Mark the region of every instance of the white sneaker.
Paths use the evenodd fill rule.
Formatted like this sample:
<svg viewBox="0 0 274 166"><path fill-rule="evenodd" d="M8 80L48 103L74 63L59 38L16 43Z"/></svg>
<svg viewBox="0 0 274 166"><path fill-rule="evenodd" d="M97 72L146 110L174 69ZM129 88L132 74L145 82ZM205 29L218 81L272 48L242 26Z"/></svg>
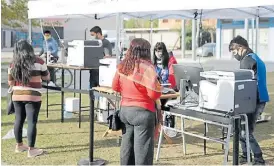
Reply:
<svg viewBox="0 0 274 166"><path fill-rule="evenodd" d="M27 145L23 145L21 146L16 145L15 152L18 153L26 151L29 149Z"/></svg>
<svg viewBox="0 0 274 166"><path fill-rule="evenodd" d="M51 80L48 84L48 86L55 87L55 85Z"/></svg>
<svg viewBox="0 0 274 166"><path fill-rule="evenodd" d="M31 149L33 150L29 150L28 153L28 157L35 157L43 154L44 151L41 149Z"/></svg>

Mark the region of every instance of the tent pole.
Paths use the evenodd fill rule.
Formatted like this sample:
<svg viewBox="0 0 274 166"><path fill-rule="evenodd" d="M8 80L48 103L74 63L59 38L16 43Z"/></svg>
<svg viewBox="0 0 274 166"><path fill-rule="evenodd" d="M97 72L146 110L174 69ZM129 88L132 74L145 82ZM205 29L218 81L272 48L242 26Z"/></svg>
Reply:
<svg viewBox="0 0 274 166"><path fill-rule="evenodd" d="M249 41L249 20L247 19L246 18L244 23L245 33L245 38L247 41L248 43Z"/></svg>
<svg viewBox="0 0 274 166"><path fill-rule="evenodd" d="M221 59L221 55L222 43L221 34L222 36L222 23L220 19L217 20L216 36L216 59Z"/></svg>
<svg viewBox="0 0 274 166"><path fill-rule="evenodd" d="M153 48L153 46L154 48L152 41L153 43L152 39L153 29L153 21L154 20L150 19L150 28L149 41L151 45L152 49ZM153 60L153 49L152 50L151 48L151 60Z"/></svg>
<svg viewBox="0 0 274 166"><path fill-rule="evenodd" d="M256 29L255 34L256 32L256 36L255 39L256 37L255 48L255 53L258 54L258 50L259 38L259 9L257 9L257 13L256 16L257 14L256 19Z"/></svg>
<svg viewBox="0 0 274 166"><path fill-rule="evenodd" d="M195 61L196 61L196 19L192 19L192 60Z"/></svg>
<svg viewBox="0 0 274 166"><path fill-rule="evenodd" d="M182 58L185 58L185 21L183 18L181 21L181 54Z"/></svg>
<svg viewBox="0 0 274 166"><path fill-rule="evenodd" d="M251 39L252 39L251 43L252 47L250 48L254 49L254 28L255 30L254 26L255 27L254 23L255 19L254 18L250 21L252 21L252 28Z"/></svg>
<svg viewBox="0 0 274 166"><path fill-rule="evenodd" d="M152 45L152 40L153 26L153 21L154 20L150 19L150 32L149 41L152 46L153 44Z"/></svg>
<svg viewBox="0 0 274 166"><path fill-rule="evenodd" d="M30 18L28 21L28 39L30 44L32 44L32 22Z"/></svg>
<svg viewBox="0 0 274 166"><path fill-rule="evenodd" d="M118 65L120 62L120 53L119 49L120 41L120 26L121 22L120 17L121 19L120 14L121 13L117 13L116 16L116 36L115 51L117 63Z"/></svg>

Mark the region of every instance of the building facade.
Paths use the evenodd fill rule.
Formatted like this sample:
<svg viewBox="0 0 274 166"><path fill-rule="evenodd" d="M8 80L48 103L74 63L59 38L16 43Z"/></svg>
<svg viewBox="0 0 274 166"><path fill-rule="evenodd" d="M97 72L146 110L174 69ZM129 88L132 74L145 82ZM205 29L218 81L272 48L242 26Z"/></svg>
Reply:
<svg viewBox="0 0 274 166"><path fill-rule="evenodd" d="M179 29L181 28L181 24L182 20L180 19L159 19L158 26L158 28L166 28L175 29ZM211 27L215 28L217 23L217 20L215 19L204 19L206 20L202 20L202 25L205 27ZM187 20L186 23L186 25L191 25L191 20Z"/></svg>

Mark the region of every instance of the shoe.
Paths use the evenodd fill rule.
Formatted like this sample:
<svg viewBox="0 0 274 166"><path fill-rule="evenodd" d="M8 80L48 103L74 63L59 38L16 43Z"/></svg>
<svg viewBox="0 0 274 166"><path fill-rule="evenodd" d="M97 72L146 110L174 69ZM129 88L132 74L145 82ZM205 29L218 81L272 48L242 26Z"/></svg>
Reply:
<svg viewBox="0 0 274 166"><path fill-rule="evenodd" d="M26 151L29 149L28 146L24 145L20 146L16 145L15 152L18 153Z"/></svg>
<svg viewBox="0 0 274 166"><path fill-rule="evenodd" d="M263 155L261 154L254 154L254 160L253 165L265 165L265 160L263 159Z"/></svg>
<svg viewBox="0 0 274 166"><path fill-rule="evenodd" d="M247 156L243 155L239 156L239 164L241 164L242 165L247 163Z"/></svg>
<svg viewBox="0 0 274 166"><path fill-rule="evenodd" d="M28 153L28 157L35 157L40 155L43 154L44 151L41 149L31 149L33 150L29 150Z"/></svg>
<svg viewBox="0 0 274 166"><path fill-rule="evenodd" d="M55 85L51 80L48 84L48 86L53 87L55 87Z"/></svg>
<svg viewBox="0 0 274 166"><path fill-rule="evenodd" d="M263 158L259 158L261 159L255 159L253 163L253 165L265 165L265 162Z"/></svg>

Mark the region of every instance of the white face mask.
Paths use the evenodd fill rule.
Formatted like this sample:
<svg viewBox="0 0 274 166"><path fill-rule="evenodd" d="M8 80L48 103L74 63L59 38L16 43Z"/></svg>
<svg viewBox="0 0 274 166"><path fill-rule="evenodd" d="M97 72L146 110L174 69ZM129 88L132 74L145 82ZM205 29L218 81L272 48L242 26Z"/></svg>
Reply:
<svg viewBox="0 0 274 166"><path fill-rule="evenodd" d="M162 52L155 52L156 57L159 59L163 58L162 57Z"/></svg>
<svg viewBox="0 0 274 166"><path fill-rule="evenodd" d="M92 41L93 40L97 38L95 36L91 36Z"/></svg>

